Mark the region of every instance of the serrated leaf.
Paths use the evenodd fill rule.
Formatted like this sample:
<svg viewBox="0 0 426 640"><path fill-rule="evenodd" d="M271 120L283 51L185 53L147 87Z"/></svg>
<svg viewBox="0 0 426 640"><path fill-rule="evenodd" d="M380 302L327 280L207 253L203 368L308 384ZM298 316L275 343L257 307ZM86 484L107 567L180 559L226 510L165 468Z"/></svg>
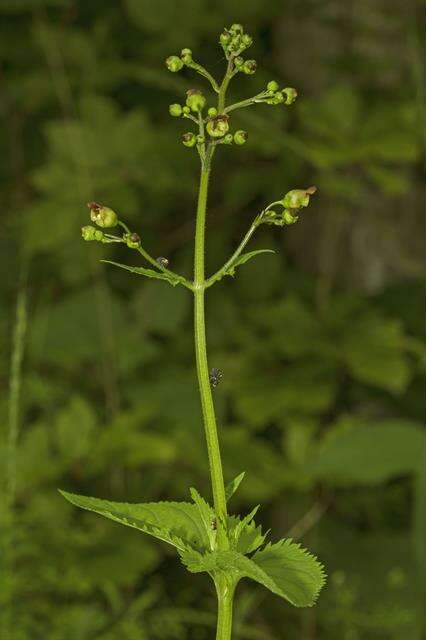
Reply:
<svg viewBox="0 0 426 640"><path fill-rule="evenodd" d="M204 554L194 551L180 553L182 561L191 573L206 572L213 574L218 571L225 572L233 577L236 583L242 578L247 577L261 584L274 593L297 607L308 607L314 605L321 590L325 583L325 575L323 567L314 556L297 544L288 539L272 545L270 544L250 558L235 551L217 551Z"/></svg>
<svg viewBox="0 0 426 640"><path fill-rule="evenodd" d="M232 496L234 495L245 476L245 472L242 472L237 476L229 483L227 485L225 489L226 501L229 501Z"/></svg>
<svg viewBox="0 0 426 640"><path fill-rule="evenodd" d="M257 255L264 253L275 253L275 250L265 249L260 250L256 250L242 254L230 265L223 275L234 276L236 267L243 265Z"/></svg>
<svg viewBox="0 0 426 640"><path fill-rule="evenodd" d="M209 549L209 540L203 524L200 518L198 508L194 505L182 502L134 503L125 503L115 502L59 491L71 503L83 509L97 513L105 517L153 536L176 547L180 552L192 548Z"/></svg>
<svg viewBox="0 0 426 640"><path fill-rule="evenodd" d="M257 526L253 520L244 526L240 531L241 518L237 516L228 516L227 521L227 526L228 536L232 548L243 554L248 554L253 552L265 543L265 540L269 532L264 533L263 535L261 526ZM237 535L237 530L239 530Z"/></svg>
<svg viewBox="0 0 426 640"><path fill-rule="evenodd" d="M261 569L268 578L264 585L278 595L286 599L294 605L299 607L314 606L320 592L326 581L326 577L323 566L316 558L299 544L294 542L290 539L284 539L275 544L269 544L263 549L259 551L251 558L251 562ZM253 578L262 583L261 579Z"/></svg>
<svg viewBox="0 0 426 640"><path fill-rule="evenodd" d="M181 277L169 274L142 267L135 267L128 265L123 264L108 260L102 260L102 262L113 265L128 271L151 278L162 280L169 282L173 286L175 286L183 281Z"/></svg>
<svg viewBox="0 0 426 640"><path fill-rule="evenodd" d="M215 549L216 533L216 529L213 523L215 516L214 510L212 508L197 491L195 488L190 488L190 493L195 505L195 507L198 511L199 517L204 527L205 534L207 535L209 542L209 549Z"/></svg>

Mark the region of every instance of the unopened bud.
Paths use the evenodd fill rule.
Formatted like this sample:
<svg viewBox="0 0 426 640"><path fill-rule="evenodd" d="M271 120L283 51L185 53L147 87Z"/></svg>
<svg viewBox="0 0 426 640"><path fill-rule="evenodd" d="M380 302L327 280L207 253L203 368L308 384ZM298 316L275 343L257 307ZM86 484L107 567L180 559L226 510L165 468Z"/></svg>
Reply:
<svg viewBox="0 0 426 640"><path fill-rule="evenodd" d="M209 118L213 118L216 117L218 112L216 108L214 107L210 107L207 113Z"/></svg>
<svg viewBox="0 0 426 640"><path fill-rule="evenodd" d="M295 215L290 211L286 209L282 214L282 218L284 222L284 224L289 225L296 223L299 217Z"/></svg>
<svg viewBox="0 0 426 640"><path fill-rule="evenodd" d="M242 37L241 41L245 48L249 48L253 43L253 41L252 37L247 34L244 34Z"/></svg>
<svg viewBox="0 0 426 640"><path fill-rule="evenodd" d="M174 103L176 104L171 104L169 107L169 112L171 116L175 117L179 117L182 115L183 111L182 107L180 104Z"/></svg>
<svg viewBox="0 0 426 640"><path fill-rule="evenodd" d="M136 249L140 247L141 243L141 239L139 235L136 233L130 233L124 235L124 239L128 247L132 249Z"/></svg>
<svg viewBox="0 0 426 640"><path fill-rule="evenodd" d="M92 226L88 225L89 226L83 226L81 230L82 236L85 241L102 241L104 235L102 231Z"/></svg>
<svg viewBox="0 0 426 640"><path fill-rule="evenodd" d="M229 129L229 117L225 115L220 115L209 121L206 126L207 131L210 136L217 138L222 137L228 133Z"/></svg>
<svg viewBox="0 0 426 640"><path fill-rule="evenodd" d="M187 147L194 147L197 141L196 136L193 132L188 132L182 135L182 143Z"/></svg>
<svg viewBox="0 0 426 640"><path fill-rule="evenodd" d="M235 144L241 146L245 144L248 138L248 133L243 130L239 130L235 132L234 136L234 140Z"/></svg>
<svg viewBox="0 0 426 640"><path fill-rule="evenodd" d="M275 93L276 92L279 90L279 86L277 82L275 81L270 81L267 85L267 90Z"/></svg>
<svg viewBox="0 0 426 640"><path fill-rule="evenodd" d="M189 107L185 105L182 110L183 112L183 114L188 115L190 113L190 109Z"/></svg>
<svg viewBox="0 0 426 640"><path fill-rule="evenodd" d="M186 105L194 112L198 112L202 110L206 104L206 100L201 91L194 89L190 89L187 93Z"/></svg>
<svg viewBox="0 0 426 640"><path fill-rule="evenodd" d="M91 202L86 205L89 207L91 220L96 223L99 227L106 228L115 227L118 223L118 219L117 215L113 210L98 203L95 202Z"/></svg>
<svg viewBox="0 0 426 640"><path fill-rule="evenodd" d="M242 71L248 75L251 75L255 73L257 69L257 64L255 60L246 60L242 68Z"/></svg>
<svg viewBox="0 0 426 640"><path fill-rule="evenodd" d="M241 56L237 56L234 60L234 64L236 68L241 70L244 64L244 60Z"/></svg>
<svg viewBox="0 0 426 640"><path fill-rule="evenodd" d="M243 32L244 30L242 25L238 23L234 23L230 28L230 32L235 35L236 34L243 34Z"/></svg>
<svg viewBox="0 0 426 640"><path fill-rule="evenodd" d="M229 133L225 135L223 139L223 144L232 144L234 140L234 136L230 133Z"/></svg>
<svg viewBox="0 0 426 640"><path fill-rule="evenodd" d="M224 31L220 36L219 42L225 49L230 42L232 38L231 34L226 30L224 30Z"/></svg>
<svg viewBox="0 0 426 640"><path fill-rule="evenodd" d="M165 63L169 71L174 72L178 72L183 68L184 64L182 60L178 56L172 55L173 56L169 56L166 60Z"/></svg>
<svg viewBox="0 0 426 640"><path fill-rule="evenodd" d="M184 48L181 52L181 61L185 64L189 64L193 62L192 54L192 50L188 48Z"/></svg>
<svg viewBox="0 0 426 640"><path fill-rule="evenodd" d="M291 87L287 87L282 90L282 92L285 98L285 104L287 105L291 105L296 99L298 94L296 89Z"/></svg>

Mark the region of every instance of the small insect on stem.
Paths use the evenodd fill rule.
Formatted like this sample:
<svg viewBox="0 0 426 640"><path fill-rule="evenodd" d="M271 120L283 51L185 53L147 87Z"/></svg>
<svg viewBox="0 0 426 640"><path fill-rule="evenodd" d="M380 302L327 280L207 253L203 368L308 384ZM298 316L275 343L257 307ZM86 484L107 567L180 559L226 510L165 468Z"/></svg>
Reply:
<svg viewBox="0 0 426 640"><path fill-rule="evenodd" d="M210 372L209 377L210 383L212 388L216 388L218 386L221 381L223 377L223 373L220 369L214 368L212 368Z"/></svg>
<svg viewBox="0 0 426 640"><path fill-rule="evenodd" d="M156 262L161 266L167 268L169 265L169 260L165 257L161 256L157 258L156 257Z"/></svg>

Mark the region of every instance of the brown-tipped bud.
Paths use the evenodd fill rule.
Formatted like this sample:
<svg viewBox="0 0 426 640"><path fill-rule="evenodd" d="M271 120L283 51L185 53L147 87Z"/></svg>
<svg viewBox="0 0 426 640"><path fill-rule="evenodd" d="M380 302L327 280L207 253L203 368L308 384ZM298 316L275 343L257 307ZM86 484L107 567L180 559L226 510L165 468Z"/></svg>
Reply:
<svg viewBox="0 0 426 640"><path fill-rule="evenodd" d="M220 115L208 122L206 126L207 131L211 137L218 138L222 137L228 133L229 129L229 117L226 115Z"/></svg>
<svg viewBox="0 0 426 640"><path fill-rule="evenodd" d="M118 223L118 217L116 213L111 209L99 203L95 202L89 202L87 205L90 210L90 216L92 221L96 223L99 227L106 228L115 227Z"/></svg>

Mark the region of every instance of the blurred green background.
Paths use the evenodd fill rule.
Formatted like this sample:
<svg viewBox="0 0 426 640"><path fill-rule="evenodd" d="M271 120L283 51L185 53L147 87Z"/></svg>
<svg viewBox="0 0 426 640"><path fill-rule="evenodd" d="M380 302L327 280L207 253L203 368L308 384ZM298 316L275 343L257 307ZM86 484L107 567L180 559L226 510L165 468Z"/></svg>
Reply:
<svg viewBox="0 0 426 640"><path fill-rule="evenodd" d="M277 253L259 257L209 291L207 309L210 364L224 370L224 380L215 392L227 481L244 469L247 474L232 507L244 513L261 501L261 521L279 537L290 535L315 551L328 568L329 580L316 608L298 611L247 581L238 588L234 638L252 640L417 640L426 638L426 383L425 186L426 160L425 3L411 1L223 0L0 0L0 270L0 384L1 528L0 637L4 640L206 640L214 636L215 598L207 577L187 575L166 546L91 514L76 511L57 494L57 488L119 500L186 499L191 484L209 497L209 481L194 367L189 293L101 265L100 257L138 265L137 256L126 250L82 243L79 228L89 220L85 202L96 199L118 210L153 254L167 256L173 268L190 276L198 162L195 154L179 143L186 124L168 116L168 103L181 101L187 88L206 86L198 76L168 73L162 61L185 46L218 77L225 65L217 39L224 26L241 21L256 39L252 52L260 67L256 76L236 78L230 91L235 100L257 93L271 78L299 90L299 99L291 108L262 106L236 113L233 125L250 131L246 148L224 148L216 155L208 223L208 271L221 265L261 207L293 188L316 184L319 191L297 225L283 230L261 227L251 248L273 248ZM13 397L19 377L11 374L11 358L19 359L19 343L24 346L18 432ZM28 312L26 327L21 308L26 301Z"/></svg>

